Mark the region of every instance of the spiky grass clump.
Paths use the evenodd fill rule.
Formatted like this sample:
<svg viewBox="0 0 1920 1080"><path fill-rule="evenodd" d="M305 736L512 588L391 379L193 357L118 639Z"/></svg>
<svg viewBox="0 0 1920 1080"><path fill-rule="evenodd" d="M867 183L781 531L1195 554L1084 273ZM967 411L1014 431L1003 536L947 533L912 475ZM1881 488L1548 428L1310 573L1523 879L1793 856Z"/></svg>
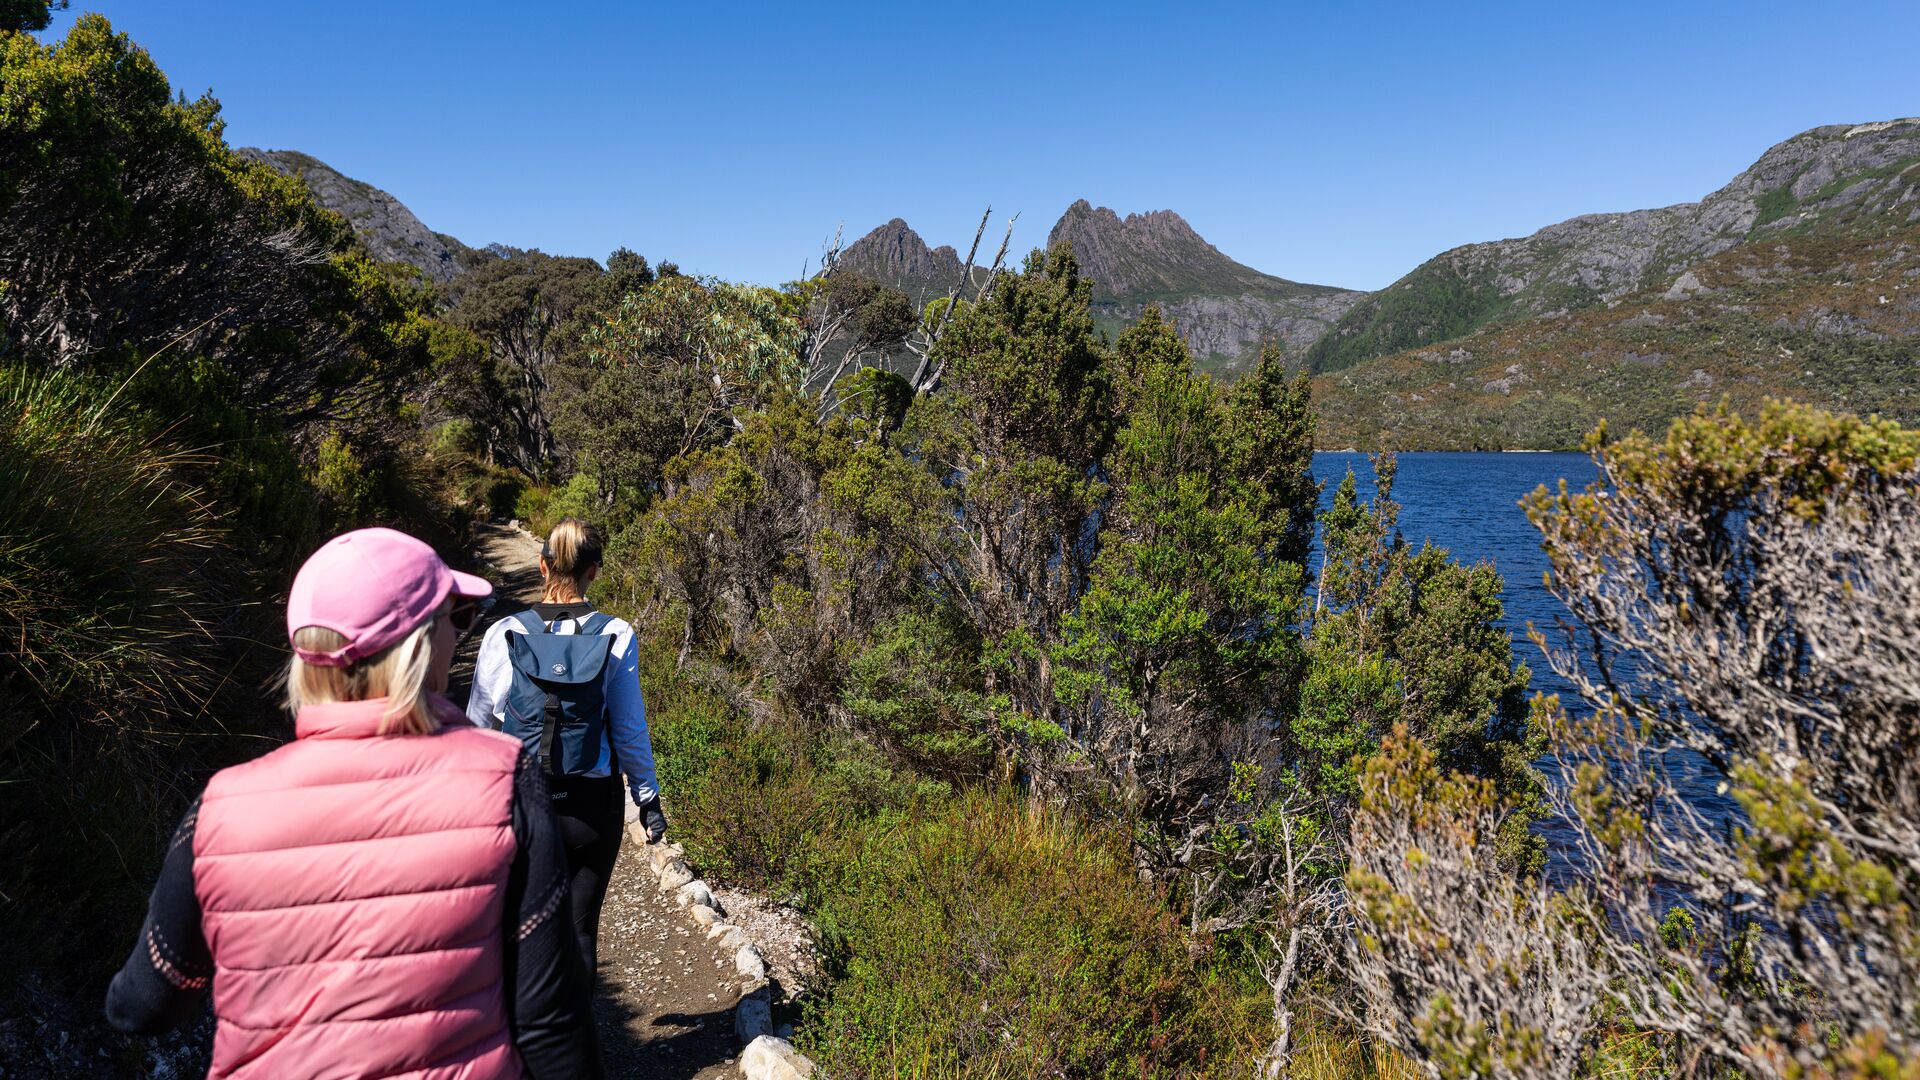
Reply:
<svg viewBox="0 0 1920 1080"><path fill-rule="evenodd" d="M136 733L165 715L198 710L215 679L222 556L217 518L199 491L181 477L198 460L152 441L115 411L113 393L63 375L0 368L0 681L15 707L0 740L2 750L42 722L75 721Z"/></svg>
<svg viewBox="0 0 1920 1080"><path fill-rule="evenodd" d="M56 970L80 984L98 976L139 922L139 903L164 837L186 801L191 778L206 764L235 752L234 717L208 705L237 666L233 627L244 612L217 515L189 477L202 463L197 456L168 448L116 394L113 387L58 374L0 366L0 858L8 868L0 913L15 930L0 941L0 965Z"/></svg>

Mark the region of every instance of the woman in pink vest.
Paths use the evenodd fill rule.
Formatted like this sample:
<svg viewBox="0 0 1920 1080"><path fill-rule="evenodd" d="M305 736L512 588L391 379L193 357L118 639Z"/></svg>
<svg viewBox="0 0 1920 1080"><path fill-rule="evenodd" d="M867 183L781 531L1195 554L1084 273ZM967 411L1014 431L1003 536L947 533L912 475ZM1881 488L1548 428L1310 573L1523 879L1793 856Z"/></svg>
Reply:
<svg viewBox="0 0 1920 1080"><path fill-rule="evenodd" d="M294 652L286 681L296 740L254 761L216 773L174 834L138 943L108 992L107 1017L120 1030L151 1033L186 1020L210 986L216 1023L211 1077L550 1078L602 1075L585 974L567 910L566 862L542 777L514 738L472 727L442 695L458 634L472 627L476 600L492 591L484 580L450 570L427 544L391 529L366 529L336 537L306 561L290 590L287 624Z"/></svg>

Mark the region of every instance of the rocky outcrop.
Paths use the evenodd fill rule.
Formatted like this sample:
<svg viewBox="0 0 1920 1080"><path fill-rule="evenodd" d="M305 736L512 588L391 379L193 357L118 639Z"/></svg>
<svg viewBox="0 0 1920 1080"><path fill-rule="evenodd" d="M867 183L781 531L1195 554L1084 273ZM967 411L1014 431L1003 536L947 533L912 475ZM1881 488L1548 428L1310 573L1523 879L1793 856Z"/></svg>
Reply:
<svg viewBox="0 0 1920 1080"><path fill-rule="evenodd" d="M1178 330L1198 359L1229 371L1248 362L1263 344L1273 342L1296 354L1320 336L1365 293L1296 282L1266 274L1233 261L1198 235L1176 212L1164 210L1121 217L1112 210L1078 200L1049 233L1048 246L1071 243L1083 274L1094 285L1094 315L1111 331L1138 319L1148 303L1157 304ZM841 253L839 266L905 290L918 306L947 294L963 273L963 262L953 246L930 247L904 220L896 218L862 237ZM971 280L975 286L985 283L986 268L975 266Z"/></svg>
<svg viewBox="0 0 1920 1080"><path fill-rule="evenodd" d="M837 265L843 271L855 272L901 289L919 306L939 297L944 297L961 278L963 263L955 248L947 245L932 249L903 219L895 218L860 238L841 252ZM976 266L976 282L984 281L984 276Z"/></svg>
<svg viewBox="0 0 1920 1080"><path fill-rule="evenodd" d="M1049 233L1048 246L1070 243L1084 275L1093 282L1095 312L1118 324L1135 321L1148 303L1157 304L1176 327L1196 357L1235 367L1245 365L1264 343L1274 342L1292 355L1313 343L1366 293L1291 281L1239 264L1202 238L1180 215L1167 209L1122 217L1107 207L1095 207L1084 199L1072 204Z"/></svg>
<svg viewBox="0 0 1920 1080"><path fill-rule="evenodd" d="M1284 300L1258 294L1186 296L1139 301L1117 300L1095 301L1095 311L1123 324L1137 321L1149 302L1158 305L1197 358L1216 361L1230 371L1240 371L1254 359L1263 343L1276 342L1289 356L1298 355L1320 337L1363 294L1346 292Z"/></svg>
<svg viewBox="0 0 1920 1080"><path fill-rule="evenodd" d="M1815 128L1771 148L1752 166L1702 201L1657 209L1576 217L1522 238L1467 245L1444 252L1351 309L1307 354L1316 371L1340 369L1365 359L1460 336L1487 325L1595 307L1669 280L1688 267L1738 246L1816 227L1841 227L1866 222L1901 224L1920 220L1920 118Z"/></svg>
<svg viewBox="0 0 1920 1080"><path fill-rule="evenodd" d="M375 260L404 263L420 269L428 279L443 285L488 256L448 236L433 232L399 200L375 186L347 177L314 157L297 151L242 148L236 152L242 157L265 164L302 180L322 207L342 216Z"/></svg>

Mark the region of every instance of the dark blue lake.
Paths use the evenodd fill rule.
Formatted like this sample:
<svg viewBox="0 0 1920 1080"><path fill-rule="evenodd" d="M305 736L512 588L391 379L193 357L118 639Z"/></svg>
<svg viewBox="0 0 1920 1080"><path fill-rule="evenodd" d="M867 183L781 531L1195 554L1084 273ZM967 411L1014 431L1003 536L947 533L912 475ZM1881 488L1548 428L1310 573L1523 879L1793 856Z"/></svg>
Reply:
<svg viewBox="0 0 1920 1080"><path fill-rule="evenodd" d="M1515 638L1515 657L1533 669L1533 690L1566 694L1571 688L1545 668L1544 658L1525 636L1529 621L1547 632L1565 608L1542 587L1542 574L1549 568L1538 535L1517 502L1542 484L1552 489L1563 479L1578 490L1597 475L1589 457L1576 453L1432 453L1399 453L1393 495L1401 505L1399 528L1409 544L1417 549L1425 540L1449 550L1458 562L1491 562L1504 578L1505 625ZM1328 451L1314 455L1314 476L1324 482L1323 504L1331 501L1333 492L1349 469L1354 473L1362 499L1372 499L1375 481L1367 454Z"/></svg>
<svg viewBox="0 0 1920 1080"><path fill-rule="evenodd" d="M1491 561L1504 579L1504 624L1514 638L1514 657L1532 669L1531 692L1558 694L1569 707L1578 704L1570 684L1549 670L1540 651L1526 636L1529 622L1551 637L1564 608L1542 585L1548 565L1538 535L1517 502L1544 483L1552 490L1563 478L1572 489L1582 488L1597 476L1590 458L1578 453L1399 453L1393 495L1401 505L1399 528L1409 544L1417 548L1424 540L1449 550L1458 562ZM1668 760L1689 803L1720 821L1737 813L1731 801L1716 791L1720 776L1697 754L1680 750ZM1375 480L1367 454L1328 451L1314 455L1314 476L1324 482L1323 506L1350 468L1362 499L1372 499ZM1550 819L1537 825L1552 849L1550 876L1578 871L1565 859L1570 835L1563 823ZM1553 779L1551 762L1542 761L1542 769Z"/></svg>

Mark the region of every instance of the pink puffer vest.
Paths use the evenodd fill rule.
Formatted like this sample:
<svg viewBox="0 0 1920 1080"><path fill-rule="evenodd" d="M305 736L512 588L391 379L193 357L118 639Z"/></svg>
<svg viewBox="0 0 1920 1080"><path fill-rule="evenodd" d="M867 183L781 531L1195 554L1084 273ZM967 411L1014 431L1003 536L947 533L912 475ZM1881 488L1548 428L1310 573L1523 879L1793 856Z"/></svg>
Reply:
<svg viewBox="0 0 1920 1080"><path fill-rule="evenodd" d="M435 736L379 737L383 700L303 707L296 720L296 742L214 776L203 797L194 839L195 884L215 968L213 991L217 1028L210 1077L317 1077L520 1078L525 1072L510 1039L503 984L504 890L515 847L511 826L513 771L522 744L511 737L469 726L443 698L434 703L449 725Z"/></svg>

